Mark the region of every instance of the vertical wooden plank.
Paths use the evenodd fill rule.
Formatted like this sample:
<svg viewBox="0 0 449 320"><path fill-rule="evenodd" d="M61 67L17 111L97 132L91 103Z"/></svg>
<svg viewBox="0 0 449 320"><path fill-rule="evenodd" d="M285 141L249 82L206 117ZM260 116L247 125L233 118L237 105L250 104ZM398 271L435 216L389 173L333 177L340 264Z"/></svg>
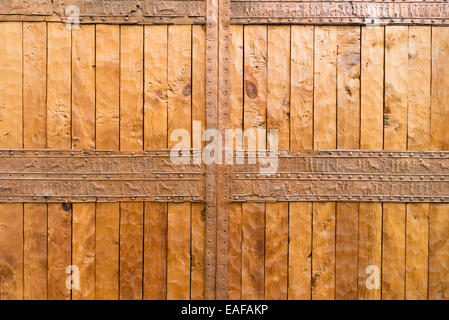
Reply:
<svg viewBox="0 0 449 320"><path fill-rule="evenodd" d="M169 140L168 147L171 148L179 141L173 141L169 138L172 132L177 129L184 129L186 133L191 133L191 26L169 26L168 31L168 130ZM190 299L190 237L191 211L189 203L173 204L168 204L168 244L167 267L167 299ZM191 148L190 138L188 141L184 141L183 148Z"/></svg>
<svg viewBox="0 0 449 320"><path fill-rule="evenodd" d="M230 76L230 128L237 129L243 130L243 25L231 25L230 30L231 42L230 47L231 53ZM230 300L237 300L241 299L242 289L242 222L242 205L239 203L233 203L230 207L229 221L228 256L228 296Z"/></svg>
<svg viewBox="0 0 449 320"><path fill-rule="evenodd" d="M242 206L242 299L247 300L260 300L264 299L264 251L265 245L264 243L265 203L243 203Z"/></svg>
<svg viewBox="0 0 449 320"><path fill-rule="evenodd" d="M430 147L430 133L431 55L431 27L426 27L410 26L409 29L408 94L408 139L407 141L409 150L428 150ZM427 299L428 295L428 276L429 204L407 204L406 229L406 299Z"/></svg>
<svg viewBox="0 0 449 320"><path fill-rule="evenodd" d="M47 122L47 148L71 149L71 31L65 28L65 24L55 23L48 23L47 28ZM70 289L66 287L66 278L70 275L66 273L66 268L71 265L71 229L72 209L70 204L48 204L48 299L71 299Z"/></svg>
<svg viewBox="0 0 449 320"><path fill-rule="evenodd" d="M23 130L24 148L46 148L46 64L47 36L46 23L32 23L24 22L23 27L23 122ZM24 204L24 299L42 300L47 298L47 204Z"/></svg>
<svg viewBox="0 0 449 320"><path fill-rule="evenodd" d="M75 288L72 289L72 300L91 300L95 298L95 204L93 203L86 204L82 203L77 203L72 205L73 214L72 221L72 264L79 268L79 289Z"/></svg>
<svg viewBox="0 0 449 320"><path fill-rule="evenodd" d="M314 26L291 26L291 75L290 138L290 150L313 150L313 94ZM312 203L290 203L289 212L289 246L288 299L311 299L311 289L312 227Z"/></svg>
<svg viewBox="0 0 449 320"><path fill-rule="evenodd" d="M449 43L447 40L449 37L449 28L441 27L432 27L432 62L431 125L431 150L449 150L449 138L448 129L444 130L449 120L449 107L447 103L449 100ZM429 211L429 238L429 299L449 299L449 277L447 276L449 272L449 204L431 204Z"/></svg>
<svg viewBox="0 0 449 320"><path fill-rule="evenodd" d="M167 61L168 47L167 26L145 26L145 103L144 107L145 113L144 117L145 125L145 149L167 148L167 75ZM150 203L145 203L144 248L144 299L166 299L167 264L167 204L161 203Z"/></svg>
<svg viewBox="0 0 449 320"><path fill-rule="evenodd" d="M244 130L253 129L266 129L267 95L267 26L258 25L244 26ZM260 140L264 141L264 145L257 148L266 149L266 135ZM245 141L245 146L247 145L247 141Z"/></svg>
<svg viewBox="0 0 449 320"><path fill-rule="evenodd" d="M192 28L192 121L198 121L201 125L201 137L194 139L193 136L196 132L192 132L192 148L199 148L206 143L205 142L201 143L201 138L206 126L206 48L206 31L204 27L199 25L193 25ZM197 141L197 145L193 144Z"/></svg>
<svg viewBox="0 0 449 320"><path fill-rule="evenodd" d="M206 83L206 42L205 40L206 34L204 26L194 25L192 27L192 117L192 121L198 121L201 125L201 132L198 132L201 136L206 126L206 91L205 87ZM191 203L191 210L192 213L191 222L191 300L204 300L204 281L205 273L204 264L205 254L204 250L205 246L205 204ZM200 136L194 139L192 131L192 148L201 148L202 145Z"/></svg>
<svg viewBox="0 0 449 320"><path fill-rule="evenodd" d="M177 129L183 129L190 134L191 132L191 30L190 26L175 25L168 28L168 136L169 140L168 147L172 149L179 141L170 139L171 133ZM182 146L185 148L190 148L190 139Z"/></svg>
<svg viewBox="0 0 449 320"><path fill-rule="evenodd" d="M204 300L204 278L205 276L204 267L205 251L204 253L205 243L205 205L201 203L191 203L191 208L192 212L191 231L191 300Z"/></svg>
<svg viewBox="0 0 449 320"><path fill-rule="evenodd" d="M297 300L307 300L311 299L311 267L312 259L312 202L291 202L289 209L289 253L288 294L288 299Z"/></svg>
<svg viewBox="0 0 449 320"><path fill-rule="evenodd" d="M314 46L314 26L291 26L291 85L290 126L290 146L292 150L308 150L313 149L313 92Z"/></svg>
<svg viewBox="0 0 449 320"><path fill-rule="evenodd" d="M167 26L145 26L145 103L144 107L145 113L145 149L167 148L167 93L167 53L168 47Z"/></svg>
<svg viewBox="0 0 449 320"><path fill-rule="evenodd" d="M407 93L408 47L408 26L387 26L385 29L385 87L384 118L384 150L405 150L407 139ZM385 203L383 209L383 246L382 269L382 299L403 299L405 291L405 217L406 208L404 204L395 204Z"/></svg>
<svg viewBox="0 0 449 320"><path fill-rule="evenodd" d="M336 149L336 137L337 133L336 128L336 81L337 27L320 26L315 28L314 77L314 149ZM335 202L322 202L313 204L312 284L312 299L334 299L335 293Z"/></svg>
<svg viewBox="0 0 449 320"><path fill-rule="evenodd" d="M144 251L144 299L153 300L159 300L166 299L167 295L166 282L167 284L167 204L163 203L149 202L145 202Z"/></svg>
<svg viewBox="0 0 449 320"><path fill-rule="evenodd" d="M381 150L383 147L383 101L384 59L384 27L362 27L361 70L361 101L360 144L361 149L368 149ZM371 274L367 272L367 267L374 266L381 272L382 236L382 203L360 203L359 208L359 216L358 283L358 298L370 300L375 299L380 299L381 292L380 288L366 287L366 281Z"/></svg>
<svg viewBox="0 0 449 320"><path fill-rule="evenodd" d="M191 222L190 203L185 202L183 203L170 203L168 206L168 241L167 264L167 299L174 300L190 300L190 228Z"/></svg>
<svg viewBox="0 0 449 320"><path fill-rule="evenodd" d="M119 45L120 35L119 26L105 25L96 25L96 148L100 150L119 150L119 70L120 66L119 59ZM103 300L118 299L119 233L119 203L97 203L96 207L95 262L95 298Z"/></svg>
<svg viewBox="0 0 449 320"><path fill-rule="evenodd" d="M73 29L72 34L72 149L91 149L95 147L95 25L83 25L78 29ZM73 265L79 268L80 276L79 289L72 289L72 299L76 300L83 299L95 299L95 204L74 204L72 207L72 261Z"/></svg>
<svg viewBox="0 0 449 320"><path fill-rule="evenodd" d="M121 25L120 31L120 150L143 150L143 61L144 35L142 26L129 26ZM142 299L143 243L143 202L122 202L120 206L120 256L119 287L120 299L128 300L133 299Z"/></svg>
<svg viewBox="0 0 449 320"><path fill-rule="evenodd" d="M14 22L8 23L4 22L0 24L0 30L4 43L0 52L0 148L22 148L23 144L22 135L22 24ZM0 210L0 300L13 299L23 299L23 204L1 204Z"/></svg>
<svg viewBox="0 0 449 320"><path fill-rule="evenodd" d="M360 27L356 26L338 26L337 71L337 148L342 149L358 149L360 142L360 49ZM357 294L358 228L358 203L351 203L339 202L336 206L336 299L357 299Z"/></svg>
<svg viewBox="0 0 449 320"><path fill-rule="evenodd" d="M289 150L289 116L290 110L289 106L290 100L290 26L268 26L268 40L267 79L268 83L267 106L267 130L277 130L278 134L278 148L281 150ZM266 203L265 277L265 299L274 300L285 300L287 297L287 275L288 269L287 265L288 237L288 203L284 202L280 203Z"/></svg>

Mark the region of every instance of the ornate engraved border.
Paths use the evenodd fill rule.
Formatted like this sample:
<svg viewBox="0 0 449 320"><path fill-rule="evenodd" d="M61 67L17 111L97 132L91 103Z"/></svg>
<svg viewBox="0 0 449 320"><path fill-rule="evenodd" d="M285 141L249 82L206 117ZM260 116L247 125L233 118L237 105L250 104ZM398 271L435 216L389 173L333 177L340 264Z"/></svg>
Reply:
<svg viewBox="0 0 449 320"><path fill-rule="evenodd" d="M265 151L256 156L246 153L240 154L240 160L243 164L234 166L232 174L233 186L232 201L268 202L287 201L338 201L371 202L449 202L449 152L355 151L284 151L272 156L272 163L277 163L277 172L270 174L262 173L261 168L266 167L270 160Z"/></svg>
<svg viewBox="0 0 449 320"><path fill-rule="evenodd" d="M0 0L0 21L59 21L66 22L75 18L79 13L79 23L97 23L142 24L205 24L205 0Z"/></svg>
<svg viewBox="0 0 449 320"><path fill-rule="evenodd" d="M231 0L229 6L229 19L232 24L288 24L379 25L393 25L397 24L414 25L449 25L449 3L445 0L433 0L427 1L405 0L401 1L387 0L357 0L353 1L341 0L287 0L283 1L261 0ZM72 5L79 9L79 23L149 24L206 24L206 0L0 0L0 21L68 21L74 12L69 10L66 14L66 9Z"/></svg>
<svg viewBox="0 0 449 320"><path fill-rule="evenodd" d="M289 24L293 23L306 24L328 24L339 25L344 24L381 25L399 24L422 25L447 25L449 21L449 5L445 0L427 1L421 1L405 0L401 1L387 0L362 0L350 1L340 0L328 1L322 0L276 1L264 0L260 1L242 0L232 0L231 5L231 23L236 24Z"/></svg>

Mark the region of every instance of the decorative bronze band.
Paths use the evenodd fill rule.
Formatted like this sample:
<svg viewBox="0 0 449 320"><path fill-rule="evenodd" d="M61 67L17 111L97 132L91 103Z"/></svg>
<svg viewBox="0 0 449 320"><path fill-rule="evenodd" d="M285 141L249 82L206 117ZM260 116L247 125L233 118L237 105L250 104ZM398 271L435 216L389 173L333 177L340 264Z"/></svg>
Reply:
<svg viewBox="0 0 449 320"><path fill-rule="evenodd" d="M401 1L385 0L362 0L352 1L338 0L334 1L312 0L293 0L279 1L261 0L257 1L245 0L233 0L230 4L230 21L234 24L326 24L343 25L347 24L366 25L386 25L395 24L418 25L449 25L449 5L446 0L424 1L405 0ZM79 15L79 23L147 24L206 24L206 0L26 0L9 0L0 2L0 21L73 21Z"/></svg>
<svg viewBox="0 0 449 320"><path fill-rule="evenodd" d="M286 151L267 156L265 152L259 156L244 154L237 156L236 161L245 162L240 165L235 165L232 175L233 183L233 201L253 201L257 202L288 201L343 201L368 202L449 202L449 152L415 152L363 151L322 151L294 152ZM269 163L276 168L276 172L268 174L263 173L261 169L267 167Z"/></svg>
<svg viewBox="0 0 449 320"><path fill-rule="evenodd" d="M199 164L193 164L194 151L186 151L184 158L177 158L192 164L177 164L172 162L170 158L170 151L164 150L137 153L131 152L123 152L68 150L0 150L0 202L96 202L141 201L181 202L185 201L200 202L204 201L204 170Z"/></svg>
<svg viewBox="0 0 449 320"><path fill-rule="evenodd" d="M92 23L135 24L205 24L205 0L25 0L8 0L6 1L0 1L0 21L46 21Z"/></svg>
<svg viewBox="0 0 449 320"><path fill-rule="evenodd" d="M268 156L266 152L255 153L242 152L234 157L229 183L227 170L220 179L232 186L218 197L218 190L224 187L219 181L209 187L205 185L214 181L207 180L205 167L200 164L200 151L186 150L183 157L179 157L179 152L175 152L175 162L170 159L170 150L153 150L142 152L62 150L34 150L0 150L0 202L79 202L154 201L170 202L185 201L202 202L211 200L210 209L216 209L218 200L224 211L229 205L231 194L233 202L248 201L302 201L409 202L449 202L449 152L359 151L281 151ZM227 217L224 212L220 223L226 225ZM270 167L276 169L269 173L263 172ZM208 198L208 193L213 194L213 199ZM217 165L209 167L217 171Z"/></svg>
<svg viewBox="0 0 449 320"><path fill-rule="evenodd" d="M344 25L348 24L377 25L403 24L424 25L447 25L449 21L449 5L445 0L427 1L412 1L376 0L366 1L362 0L352 1L337 0L333 1L314 0L294 1L260 1L232 0L231 5L231 23L236 24L289 24L293 23L308 24L323 24Z"/></svg>

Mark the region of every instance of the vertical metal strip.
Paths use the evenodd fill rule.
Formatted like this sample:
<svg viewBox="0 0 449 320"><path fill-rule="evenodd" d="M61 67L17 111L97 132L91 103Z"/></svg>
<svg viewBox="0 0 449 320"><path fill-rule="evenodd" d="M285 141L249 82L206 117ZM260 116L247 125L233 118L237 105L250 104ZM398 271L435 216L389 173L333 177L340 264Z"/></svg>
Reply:
<svg viewBox="0 0 449 320"><path fill-rule="evenodd" d="M205 291L205 299L227 299L227 294L228 221L230 207L231 177L231 166L221 163L206 166L206 222ZM229 104L229 68L230 52L229 47L230 35L230 0L207 0L206 5L207 22L206 37L206 123L208 129L218 129L224 139L225 131L229 126L230 109Z"/></svg>
<svg viewBox="0 0 449 320"><path fill-rule="evenodd" d="M216 284L216 299L228 299L227 288L227 275L228 245L229 217L231 194L231 165L224 162L227 157L223 157L223 163L218 166L218 185L219 189L217 202L218 204L217 229L217 261ZM218 58L219 70L218 111L218 126L223 139L225 136L225 130L229 128L230 118L230 74L229 70L230 58L230 0L219 0L219 54ZM226 149L226 143L222 144Z"/></svg>
<svg viewBox="0 0 449 320"><path fill-rule="evenodd" d="M217 128L218 122L218 28L218 0L206 0L206 125L208 129L213 129ZM206 251L205 258L205 299L211 300L216 298L216 256L217 248L216 244L217 218L217 196L218 190L217 169L217 165L206 165L206 240L205 247Z"/></svg>

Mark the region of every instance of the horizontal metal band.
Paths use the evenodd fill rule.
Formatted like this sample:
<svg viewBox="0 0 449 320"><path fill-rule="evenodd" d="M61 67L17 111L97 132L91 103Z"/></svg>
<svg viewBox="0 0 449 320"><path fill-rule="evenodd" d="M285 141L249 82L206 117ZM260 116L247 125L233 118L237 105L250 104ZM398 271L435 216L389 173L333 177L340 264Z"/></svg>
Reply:
<svg viewBox="0 0 449 320"><path fill-rule="evenodd" d="M9 0L0 2L0 21L54 21L88 23L153 24L205 24L205 0L25 0Z"/></svg>
<svg viewBox="0 0 449 320"><path fill-rule="evenodd" d="M357 151L278 152L269 157L262 153L258 155L245 154L241 156L240 161L244 160L244 164L235 166L232 174L233 186L232 201L259 201L263 202L282 201L313 201L396 202L449 202L449 152L413 152ZM263 174L261 169L267 167L267 162L277 169L275 173L269 174ZM254 164L247 164L251 158Z"/></svg>
<svg viewBox="0 0 449 320"><path fill-rule="evenodd" d="M168 202L191 201L204 201L204 170L199 164L174 164L170 159L170 150L157 150L149 152L124 152L69 150L0 150L0 202L86 202L93 201L97 202L136 201L159 201ZM194 152L189 150L184 157L189 163L193 163L192 159Z"/></svg>
<svg viewBox="0 0 449 320"><path fill-rule="evenodd" d="M332 1L314 0L280 1L260 0L261 1L233 0L230 6L230 19L232 24L311 24L320 25L324 24L343 25L395 25L399 24L412 25L449 25L449 5L446 0L426 1L419 1L405 0L401 1L385 0ZM205 24L206 18L206 5L204 0L32 0L10 0L0 2L0 21L73 21L79 8L79 23L148 24Z"/></svg>
<svg viewBox="0 0 449 320"><path fill-rule="evenodd" d="M353 1L344 1L340 0L332 1L315 0L309 1L258 1L232 0L231 5L231 23L236 24L286 24L297 23L301 24L364 25L393 25L397 24L414 25L447 25L449 21L449 5L445 0L429 1L412 1L408 0L400 1L389 0Z"/></svg>
<svg viewBox="0 0 449 320"><path fill-rule="evenodd" d="M343 201L366 202L378 201L389 202L449 202L449 152L442 152L331 150L320 151L236 152L233 158L232 172L225 174L232 179L231 200L235 202L246 201ZM50 150L0 150L0 202L81 202L156 201L168 202L179 201L205 202L205 166L201 165L200 150L183 150L183 163L172 162L170 150L151 150L139 152L116 151ZM267 168L273 169L267 174Z"/></svg>

